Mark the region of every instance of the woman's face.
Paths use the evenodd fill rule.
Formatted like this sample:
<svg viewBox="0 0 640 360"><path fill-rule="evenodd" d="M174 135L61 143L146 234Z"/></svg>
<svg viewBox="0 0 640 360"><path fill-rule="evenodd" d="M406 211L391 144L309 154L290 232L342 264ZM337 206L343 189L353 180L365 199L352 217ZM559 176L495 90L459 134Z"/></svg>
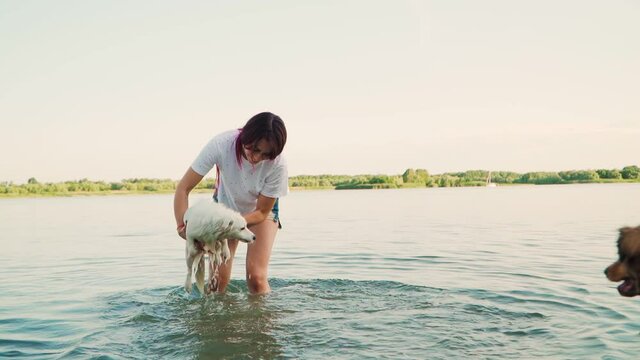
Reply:
<svg viewBox="0 0 640 360"><path fill-rule="evenodd" d="M272 154L273 148L269 142L263 139L251 145L243 145L245 158L253 165L254 165L265 159L270 159Z"/></svg>

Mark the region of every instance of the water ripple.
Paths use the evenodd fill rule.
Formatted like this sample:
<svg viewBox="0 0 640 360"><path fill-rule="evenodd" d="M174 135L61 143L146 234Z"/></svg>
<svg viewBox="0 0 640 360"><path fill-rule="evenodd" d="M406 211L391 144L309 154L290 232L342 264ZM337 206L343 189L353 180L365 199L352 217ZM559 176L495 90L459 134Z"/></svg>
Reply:
<svg viewBox="0 0 640 360"><path fill-rule="evenodd" d="M4 356L39 356L132 358L159 357L274 358L359 357L396 358L400 348L404 357L419 358L434 345L447 350L443 354L464 356L476 353L485 356L514 357L502 351L517 337L530 356L561 356L563 339L572 330L561 327L557 316L566 316L567 311L588 316L621 317L609 309L572 298L527 291L497 292L473 289L445 289L413 285L391 281L358 281L341 279L295 280L273 279L271 295L257 297L246 294L244 281L232 281L226 294L203 298L196 294L188 295L178 286L145 289L116 293L94 300L94 308L85 310L99 314L92 326L81 326L69 320L42 320L20 317L0 318L0 328L5 333L12 328L15 337L0 339L0 354ZM577 335L581 343L590 348L604 349L606 344L589 334ZM627 336L638 328L612 330L611 336ZM545 344L556 344L552 352ZM566 355L576 354L567 350Z"/></svg>

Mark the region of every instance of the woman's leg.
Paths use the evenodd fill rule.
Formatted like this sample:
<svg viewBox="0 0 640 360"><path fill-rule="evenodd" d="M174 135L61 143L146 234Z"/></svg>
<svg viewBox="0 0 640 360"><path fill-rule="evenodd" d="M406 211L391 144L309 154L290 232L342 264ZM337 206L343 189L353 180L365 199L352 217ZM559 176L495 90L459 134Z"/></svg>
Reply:
<svg viewBox="0 0 640 360"><path fill-rule="evenodd" d="M270 287L268 281L268 267L273 245L278 228L278 223L270 219L264 221L249 228L256 236L256 241L247 247L246 268L246 275L247 285L250 293L255 294L262 294L270 292Z"/></svg>
<svg viewBox="0 0 640 360"><path fill-rule="evenodd" d="M229 239L228 242L229 249L231 254L227 262L220 265L218 271L218 289L217 291L221 293L225 291L226 288L230 281L233 261L234 257L238 244L238 240L233 240Z"/></svg>

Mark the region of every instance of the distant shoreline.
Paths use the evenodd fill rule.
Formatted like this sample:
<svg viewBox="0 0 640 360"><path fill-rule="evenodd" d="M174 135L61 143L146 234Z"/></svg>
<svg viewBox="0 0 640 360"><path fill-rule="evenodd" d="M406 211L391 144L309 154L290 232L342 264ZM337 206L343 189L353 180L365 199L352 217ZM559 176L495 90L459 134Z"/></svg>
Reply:
<svg viewBox="0 0 640 360"><path fill-rule="evenodd" d="M51 193L38 193L16 194L0 194L0 199L25 198L34 198L57 197L82 197L97 196L95 197L104 196L118 196L141 195L148 195L171 194L175 191L162 190L164 191L123 191L90 191ZM194 189L191 193L202 193L213 192L213 189Z"/></svg>
<svg viewBox="0 0 640 360"><path fill-rule="evenodd" d="M466 187L571 184L602 183L640 183L640 167L632 165L619 169L574 170L555 172L529 172L523 174L507 171L470 170L463 172L437 174L431 175L426 169L408 169L401 175L301 175L288 177L289 188L295 191L314 190L349 190ZM53 183L41 183L31 177L26 184L15 184L8 182L0 182L0 198L37 197L99 196L173 193L179 181L170 179L133 178L115 182L93 181L86 179ZM197 192L212 192L216 183L215 178L205 178L192 191Z"/></svg>
<svg viewBox="0 0 640 360"><path fill-rule="evenodd" d="M89 197L112 196L154 195L162 195L173 194L175 190L145 191L136 191L117 190L113 191L82 191L54 193L37 193L15 194L0 194L0 200L5 199L34 198L73 197ZM334 187L319 186L317 187L291 187L290 190L294 192L315 191L329 191L352 190L389 190L393 189L397 190L408 189L437 189L438 187L417 186L401 187L383 187L371 188L365 187L343 188L337 189ZM497 187L529 186L544 185L560 185L615 184L629 184L636 183L640 184L640 179L631 181L627 180L621 181L577 182L557 184L501 184ZM200 194L213 193L214 189L195 189L190 193L195 194ZM467 188L474 187L479 188L485 186L458 186L454 188Z"/></svg>

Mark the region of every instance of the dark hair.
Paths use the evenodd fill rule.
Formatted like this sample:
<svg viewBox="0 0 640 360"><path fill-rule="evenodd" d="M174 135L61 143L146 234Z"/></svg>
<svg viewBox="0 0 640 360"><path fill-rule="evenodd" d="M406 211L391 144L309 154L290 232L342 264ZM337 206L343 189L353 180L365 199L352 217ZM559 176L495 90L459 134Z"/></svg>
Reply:
<svg viewBox="0 0 640 360"><path fill-rule="evenodd" d="M270 112L262 112L249 119L238 135L235 146L236 156L238 164L241 164L242 153L244 145L253 145L264 139L274 148L268 159L272 160L282 153L287 139L287 132L284 123L280 117Z"/></svg>

